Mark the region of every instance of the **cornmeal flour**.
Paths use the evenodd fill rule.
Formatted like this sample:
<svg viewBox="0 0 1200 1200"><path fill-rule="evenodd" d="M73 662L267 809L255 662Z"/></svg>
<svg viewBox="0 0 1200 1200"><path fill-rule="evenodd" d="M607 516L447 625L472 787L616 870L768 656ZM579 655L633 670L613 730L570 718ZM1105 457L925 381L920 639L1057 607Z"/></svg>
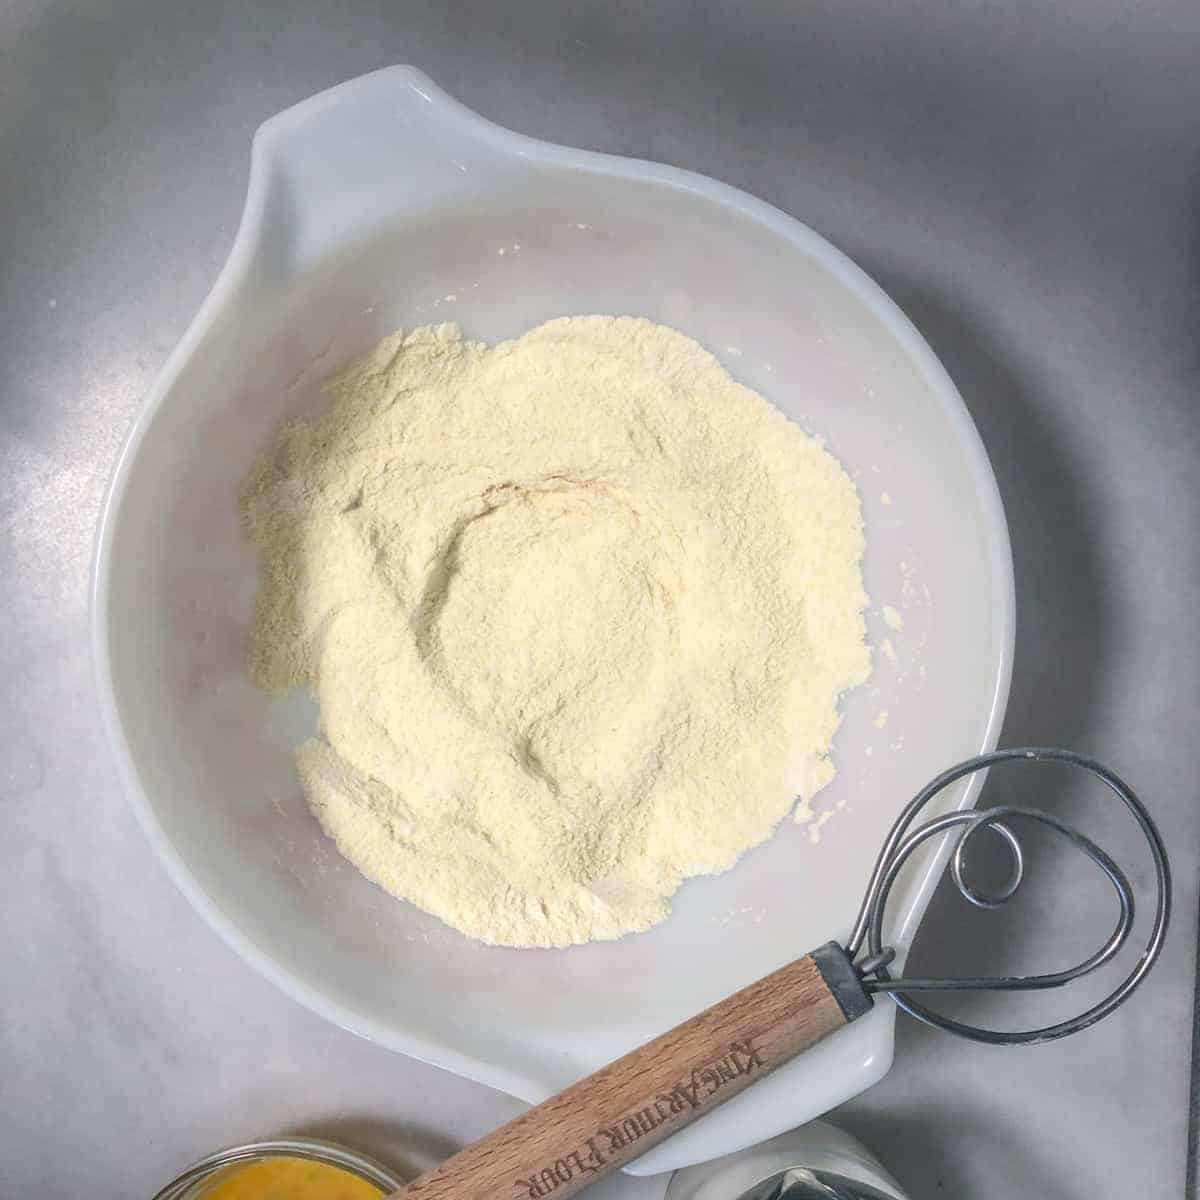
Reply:
<svg viewBox="0 0 1200 1200"><path fill-rule="evenodd" d="M447 324L393 334L329 384L331 403L318 420L287 424L244 486L243 517L262 564L248 663L254 683L275 694L305 684L320 704L320 733L296 750L300 778L315 815L344 855L372 880L476 939L508 946L561 946L645 929L668 915L670 897L686 877L725 870L828 778L839 694L867 678L860 504L854 486L833 456L682 333L637 318L581 317L556 320L492 349Z"/></svg>

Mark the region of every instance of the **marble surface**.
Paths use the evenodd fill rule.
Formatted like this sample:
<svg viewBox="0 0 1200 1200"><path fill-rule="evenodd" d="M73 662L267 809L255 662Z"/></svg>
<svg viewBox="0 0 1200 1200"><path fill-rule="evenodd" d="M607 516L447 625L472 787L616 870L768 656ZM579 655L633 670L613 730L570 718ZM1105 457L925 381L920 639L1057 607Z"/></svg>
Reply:
<svg viewBox="0 0 1200 1200"><path fill-rule="evenodd" d="M1018 651L1006 741L1058 741L1101 754L1143 791L1169 837L1178 878L1176 918L1160 969L1129 1006L1080 1038L1023 1052L974 1047L903 1022L892 1074L837 1114L919 1198L1178 1196L1185 1185L1200 812L1195 801L1195 717L1200 701L1194 597L1200 592L1197 229L1200 9L1189 3L1017 0L1010 4L584 2L215 3L184 6L122 0L12 0L0 10L0 638L0 1092L0 1196L148 1196L189 1159L224 1143L287 1131L333 1135L407 1168L429 1163L515 1112L513 1101L343 1034L290 1002L241 963L194 915L151 857L118 788L97 721L86 639L91 540L106 480L139 400L216 275L241 210L250 136L262 119L329 84L391 62L412 61L482 114L542 138L676 163L733 182L807 221L871 271L922 329L960 386L992 456L1011 522L1018 587ZM1034 856L1035 882L1015 913L979 921L944 894L934 903L915 955L927 965L1038 967L1082 949L1107 921L1084 877L1051 846ZM1130 824L1074 786L1041 798L1082 821L1146 883ZM662 1181L619 1179L604 1186L610 1200L658 1197Z"/></svg>

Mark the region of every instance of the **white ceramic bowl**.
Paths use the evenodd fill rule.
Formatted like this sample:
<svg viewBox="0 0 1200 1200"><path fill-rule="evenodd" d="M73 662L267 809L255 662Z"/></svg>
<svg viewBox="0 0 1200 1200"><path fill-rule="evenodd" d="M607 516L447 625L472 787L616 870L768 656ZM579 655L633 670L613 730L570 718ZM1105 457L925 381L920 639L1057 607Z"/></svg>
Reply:
<svg viewBox="0 0 1200 1200"><path fill-rule="evenodd" d="M899 805L939 768L994 744L1006 701L1013 634L1012 565L997 488L980 442L955 388L911 324L865 275L807 227L737 190L676 169L545 145L498 128L451 100L418 72L400 67L363 77L315 97L267 122L256 134L243 224L220 278L151 392L121 458L103 518L95 578L94 635L103 709L127 787L149 838L183 892L236 950L295 998L349 1030L534 1101L821 942L846 933L872 858ZM645 935L563 951L517 951L479 946L375 888L340 858L309 815L293 772L290 748L313 728L306 699L271 700L248 685L242 665L256 567L235 515L237 486L281 419L316 410L327 371L397 327L452 319L486 340L513 336L550 317L581 313L639 314L682 329L718 354L734 374L826 440L859 481L869 533L865 568L877 654L874 681L850 696L835 747L840 776L819 801L836 811L814 846L806 829L790 823L723 877L692 880L678 894L672 919ZM892 1011L888 1004L645 1157L636 1170L662 1170L725 1154L802 1122L875 1082L891 1063ZM930 868L912 874L896 902L896 939L908 942L934 882ZM882 605L901 615L903 631L887 627Z"/></svg>

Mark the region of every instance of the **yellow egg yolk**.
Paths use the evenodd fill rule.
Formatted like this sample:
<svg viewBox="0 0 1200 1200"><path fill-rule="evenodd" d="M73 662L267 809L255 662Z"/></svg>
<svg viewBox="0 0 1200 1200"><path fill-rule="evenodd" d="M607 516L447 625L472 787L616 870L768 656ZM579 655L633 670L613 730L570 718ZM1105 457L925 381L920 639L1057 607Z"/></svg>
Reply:
<svg viewBox="0 0 1200 1200"><path fill-rule="evenodd" d="M276 1157L253 1163L233 1165L215 1174L200 1193L197 1200L378 1200L383 1194L379 1188L345 1169L301 1158L289 1157Z"/></svg>

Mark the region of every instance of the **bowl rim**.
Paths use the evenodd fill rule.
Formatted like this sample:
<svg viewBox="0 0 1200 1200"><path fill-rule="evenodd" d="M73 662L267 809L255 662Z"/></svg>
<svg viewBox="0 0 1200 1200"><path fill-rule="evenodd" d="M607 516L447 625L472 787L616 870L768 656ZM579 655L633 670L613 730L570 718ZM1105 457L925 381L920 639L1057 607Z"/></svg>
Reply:
<svg viewBox="0 0 1200 1200"><path fill-rule="evenodd" d="M549 1090L540 1078L462 1053L446 1040L386 1025L333 999L288 968L248 935L197 881L164 830L141 780L122 727L114 683L109 643L112 548L131 471L149 427L196 349L251 266L266 213L269 177L286 140L313 115L350 104L380 85L416 91L435 118L456 120L494 151L534 163L652 183L701 197L766 228L820 262L879 320L920 372L957 436L986 521L994 599L991 634L999 657L980 751L991 750L997 743L1008 699L1015 642L1015 584L1008 528L995 476L981 439L957 388L928 344L894 301L852 260L801 221L739 189L700 174L654 162L567 147L534 139L493 123L446 94L416 67L394 66L363 75L316 94L265 121L254 134L245 205L233 244L215 283L145 397L117 459L102 506L93 553L90 595L90 642L102 720L124 790L141 827L170 878L210 927L242 958L292 998L332 1023L369 1040L530 1101L544 1098ZM900 901L896 941L908 944L944 867L948 847L930 860ZM972 804L984 781L976 776L962 794L961 806Z"/></svg>

